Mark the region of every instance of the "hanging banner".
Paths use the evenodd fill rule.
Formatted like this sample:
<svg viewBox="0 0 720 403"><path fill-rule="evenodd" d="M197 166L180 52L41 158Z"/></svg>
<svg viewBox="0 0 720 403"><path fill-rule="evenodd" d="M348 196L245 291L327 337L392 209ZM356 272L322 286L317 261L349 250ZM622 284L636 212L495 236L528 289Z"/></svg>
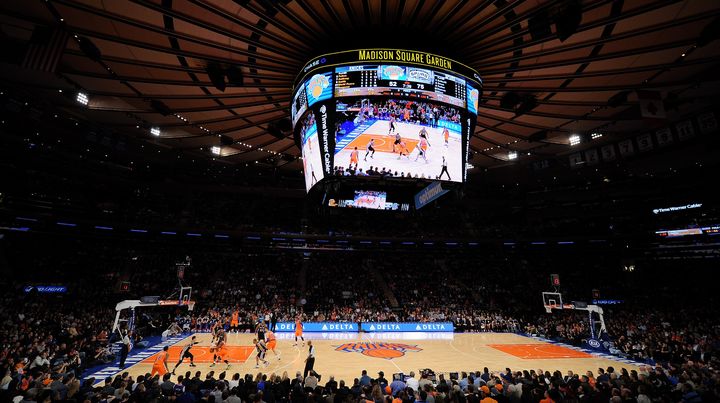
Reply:
<svg viewBox="0 0 720 403"><path fill-rule="evenodd" d="M415 195L415 206L417 210L437 199L449 191L442 189L441 182L433 182Z"/></svg>

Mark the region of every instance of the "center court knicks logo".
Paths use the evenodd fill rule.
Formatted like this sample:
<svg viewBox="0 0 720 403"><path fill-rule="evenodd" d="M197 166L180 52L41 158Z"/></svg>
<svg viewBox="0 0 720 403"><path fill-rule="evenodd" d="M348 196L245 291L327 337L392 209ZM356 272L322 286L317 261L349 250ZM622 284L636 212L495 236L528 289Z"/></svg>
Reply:
<svg viewBox="0 0 720 403"><path fill-rule="evenodd" d="M411 345L400 343L389 343L379 342L377 343L346 343L336 347L334 351L340 351L348 353L357 352L370 357L381 358L388 359L388 360L404 356L406 352L418 352L423 350L416 345Z"/></svg>

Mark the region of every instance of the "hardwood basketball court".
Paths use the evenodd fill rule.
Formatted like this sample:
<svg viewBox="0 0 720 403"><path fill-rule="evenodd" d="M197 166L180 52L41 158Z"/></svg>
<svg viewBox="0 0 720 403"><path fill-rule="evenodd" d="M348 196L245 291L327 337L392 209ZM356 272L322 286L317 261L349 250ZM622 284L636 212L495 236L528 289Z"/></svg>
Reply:
<svg viewBox="0 0 720 403"><path fill-rule="evenodd" d="M427 367L439 373L482 370L484 366L495 372L504 371L507 366L514 371L527 369L584 373L589 370L597 373L598 368L612 366L616 368L638 369L637 365L601 357L559 345L509 333L410 333L306 333L305 340L312 340L316 347L316 359L315 370L323 376L323 384L331 374L338 380L342 379L351 384L354 378L359 377L362 370L367 369L370 376L376 377L378 371L384 371L386 378L391 379L393 373L416 371ZM303 371L308 347L293 347L293 333L279 333L277 347L280 359L268 352L266 359L270 362L270 366L255 369L255 352L252 346L253 334L242 333L238 334L228 333L228 355L231 365L227 375L263 372L281 374L286 370L291 378L298 371ZM210 369L218 374L226 369L225 363L211 368L212 355L209 351L210 334L196 334L200 344L192 349L197 367L192 368L187 361L178 368L176 375L183 374L187 371L202 371L203 377ZM154 360L154 355L125 370L135 377L150 372ZM169 369L173 369L185 340L170 348Z"/></svg>

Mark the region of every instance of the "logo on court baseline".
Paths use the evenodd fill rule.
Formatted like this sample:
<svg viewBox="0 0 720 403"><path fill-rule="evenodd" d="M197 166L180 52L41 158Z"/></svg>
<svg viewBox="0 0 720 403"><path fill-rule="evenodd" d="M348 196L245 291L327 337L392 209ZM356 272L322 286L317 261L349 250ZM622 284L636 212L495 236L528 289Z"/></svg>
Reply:
<svg viewBox="0 0 720 403"><path fill-rule="evenodd" d="M406 352L418 352L423 350L416 345L411 345L400 343L392 343L379 342L375 343L346 343L335 347L335 351L340 351L348 353L355 352L371 357L378 358L391 359L404 356Z"/></svg>

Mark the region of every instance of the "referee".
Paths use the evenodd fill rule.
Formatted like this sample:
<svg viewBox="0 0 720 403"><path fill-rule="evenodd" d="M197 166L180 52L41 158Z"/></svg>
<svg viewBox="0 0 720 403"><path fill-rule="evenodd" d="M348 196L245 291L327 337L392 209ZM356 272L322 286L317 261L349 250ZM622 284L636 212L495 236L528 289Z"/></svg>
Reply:
<svg viewBox="0 0 720 403"><path fill-rule="evenodd" d="M304 371L303 378L304 380L307 376L309 372L313 371L315 360L315 348L311 341L309 339L308 344L309 349L307 358L305 360L305 366Z"/></svg>
<svg viewBox="0 0 720 403"><path fill-rule="evenodd" d="M443 174L447 174L448 180L451 180L447 167L447 163L448 151L447 144L446 144L442 152L442 167L439 177L438 175L438 179L442 178Z"/></svg>
<svg viewBox="0 0 720 403"><path fill-rule="evenodd" d="M119 368L124 370L125 366L125 362L128 356L129 350L130 352L131 342L129 336L129 332L127 331L125 332L119 331L120 333L122 343L120 353L120 359Z"/></svg>

